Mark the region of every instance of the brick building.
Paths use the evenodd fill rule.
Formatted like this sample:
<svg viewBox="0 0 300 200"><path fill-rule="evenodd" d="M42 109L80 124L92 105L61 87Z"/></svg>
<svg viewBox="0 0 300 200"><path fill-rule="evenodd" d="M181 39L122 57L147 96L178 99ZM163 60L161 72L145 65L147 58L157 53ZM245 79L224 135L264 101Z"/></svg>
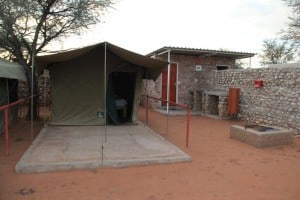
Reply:
<svg viewBox="0 0 300 200"><path fill-rule="evenodd" d="M182 103L189 105L195 110L199 110L203 111L201 100L204 92L212 92L216 96L222 96L222 87L220 90L208 91L209 87L206 80L209 76L211 71L216 70L220 70L233 69L237 68L236 61L238 59L250 58L250 64L251 62L251 58L256 54L250 53L236 52L230 51L184 48L164 47L147 54L150 57L170 62L170 72L168 76L168 69L165 69L156 82L147 82L145 88L149 95L165 99L167 99L169 94L169 100L173 102ZM167 83L170 79L170 87L168 90ZM161 102L156 102L155 106L160 106Z"/></svg>

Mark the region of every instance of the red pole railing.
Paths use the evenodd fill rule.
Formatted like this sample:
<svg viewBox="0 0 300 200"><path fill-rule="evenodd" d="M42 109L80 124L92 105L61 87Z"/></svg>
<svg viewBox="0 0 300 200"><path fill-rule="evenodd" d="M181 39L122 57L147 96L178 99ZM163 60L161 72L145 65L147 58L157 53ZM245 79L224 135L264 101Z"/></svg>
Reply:
<svg viewBox="0 0 300 200"><path fill-rule="evenodd" d="M168 103L176 105L185 109L186 109L187 113L186 120L186 135L185 142L186 148L188 148L189 142L189 137L190 121L190 107L187 105L174 102L166 100L166 99L159 98L146 95L142 94L142 96L146 97L146 120L145 124L149 123L148 122L148 114L149 108L148 110L149 104L149 98L157 100L164 102L168 102Z"/></svg>
<svg viewBox="0 0 300 200"><path fill-rule="evenodd" d="M4 111L4 129L5 145L5 150L7 156L9 152L9 111L8 113L9 108L19 104L26 101L26 100L31 98L35 96L37 96L40 94L37 94L35 95L21 99L12 103L8 104L5 105L0 107L0 111Z"/></svg>

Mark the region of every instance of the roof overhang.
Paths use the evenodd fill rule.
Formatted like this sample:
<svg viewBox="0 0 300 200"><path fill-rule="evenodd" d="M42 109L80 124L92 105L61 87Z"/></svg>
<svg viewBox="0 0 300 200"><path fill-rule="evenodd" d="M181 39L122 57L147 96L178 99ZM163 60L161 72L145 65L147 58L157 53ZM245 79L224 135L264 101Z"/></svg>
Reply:
<svg viewBox="0 0 300 200"><path fill-rule="evenodd" d="M106 50L109 51L130 63L142 67L146 70L147 74L147 78L155 80L160 74L162 70L166 67L168 63L166 62L150 58L133 52L117 46L107 42L104 42L93 45L72 50L66 51L62 51L54 54L39 56L36 57L36 67L41 70L51 63L67 61L82 55L88 52L97 47L102 46L102 47L106 46Z"/></svg>
<svg viewBox="0 0 300 200"><path fill-rule="evenodd" d="M151 56L166 54L164 53L170 52L171 54L188 55L206 57L221 57L237 59L241 59L253 57L253 56L257 54L253 53L239 52L231 51L219 50L199 49L189 48L169 47L163 47L148 54L146 55L149 57L153 57Z"/></svg>
<svg viewBox="0 0 300 200"><path fill-rule="evenodd" d="M27 79L25 73L25 72L22 66L16 63L14 63L7 61L3 59L0 59L0 77L3 78L14 79L26 81Z"/></svg>

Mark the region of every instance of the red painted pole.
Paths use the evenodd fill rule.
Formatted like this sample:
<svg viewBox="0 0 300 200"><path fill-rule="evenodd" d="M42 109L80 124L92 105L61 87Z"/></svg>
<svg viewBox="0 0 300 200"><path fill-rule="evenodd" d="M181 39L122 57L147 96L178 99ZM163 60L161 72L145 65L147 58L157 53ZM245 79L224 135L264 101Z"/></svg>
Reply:
<svg viewBox="0 0 300 200"><path fill-rule="evenodd" d="M9 129L9 115L8 108L4 110L4 132L5 136L4 134L5 138L5 150L7 156L9 152L9 131L8 133Z"/></svg>
<svg viewBox="0 0 300 200"><path fill-rule="evenodd" d="M188 148L189 142L189 126L190 122L189 124L190 118L190 109L191 108L187 107L187 119L185 120L187 120L186 124L187 122L186 127L186 148Z"/></svg>
<svg viewBox="0 0 300 200"><path fill-rule="evenodd" d="M189 144L189 138L190 122L190 107L187 105L174 102L169 101L169 103L171 103L181 107L185 108L187 112L186 121L186 136L185 141L186 139L185 145L186 143L186 148L188 148ZM142 95L144 94L141 95L146 97L146 115L145 119L147 125L148 121L148 110L149 98L157 100L164 102L168 102L167 100L159 98L146 95Z"/></svg>
<svg viewBox="0 0 300 200"><path fill-rule="evenodd" d="M23 102L27 99L34 97L32 96L28 97L27 97L14 102L9 104L3 105L5 106L0 106L0 112L3 111L4 113L4 131L5 147L5 152L7 156L9 152L9 114L8 109L13 106L17 105Z"/></svg>

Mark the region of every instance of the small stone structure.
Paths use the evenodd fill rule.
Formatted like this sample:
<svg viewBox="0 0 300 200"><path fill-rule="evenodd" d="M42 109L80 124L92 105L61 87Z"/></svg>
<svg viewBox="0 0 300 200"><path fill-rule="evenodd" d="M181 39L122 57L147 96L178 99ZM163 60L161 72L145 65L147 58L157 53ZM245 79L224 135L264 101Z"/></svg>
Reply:
<svg viewBox="0 0 300 200"><path fill-rule="evenodd" d="M233 125L230 130L230 138L238 140L248 144L259 148L272 146L289 144L293 143L293 138L294 134L293 131L287 130L288 129L274 128L269 128L268 126L268 129L264 131L257 130L252 128L246 128L241 126L235 125Z"/></svg>
<svg viewBox="0 0 300 200"><path fill-rule="evenodd" d="M203 91L206 90L206 80L212 70L216 70L218 65L226 66L230 69L235 69L235 58L230 58L219 56L209 56L189 55L171 54L171 59L172 63L177 63L178 68L177 83L177 101L181 103L186 104L190 106L194 109L195 104L199 105L197 102L197 94L201 96ZM161 75L155 82L151 81L148 82L148 94L152 96L161 97L161 92L162 80ZM159 56L159 59L167 60L166 54ZM197 65L202 67L201 71L196 71L195 68Z"/></svg>
<svg viewBox="0 0 300 200"><path fill-rule="evenodd" d="M227 107L228 95L226 92L222 91L205 91L203 96L202 101L203 106L202 107L202 111L204 114L213 115L217 116L221 118L227 118L228 116Z"/></svg>

